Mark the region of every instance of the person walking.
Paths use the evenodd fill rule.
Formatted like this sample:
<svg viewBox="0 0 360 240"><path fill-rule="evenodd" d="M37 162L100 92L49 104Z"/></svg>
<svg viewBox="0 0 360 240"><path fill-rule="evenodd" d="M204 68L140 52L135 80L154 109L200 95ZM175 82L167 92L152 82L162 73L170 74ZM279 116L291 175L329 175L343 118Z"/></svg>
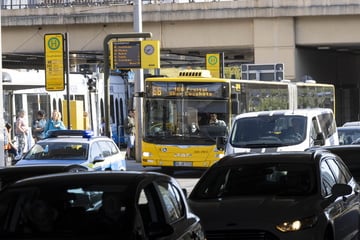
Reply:
<svg viewBox="0 0 360 240"><path fill-rule="evenodd" d="M4 148L4 154L6 161L5 160L6 166L11 165L12 165L13 161L15 158L17 154L17 148L14 144L12 140L12 135L11 133L12 127L10 123L6 123L5 125ZM10 161L10 162L8 161L9 159ZM10 158L7 158L8 157Z"/></svg>
<svg viewBox="0 0 360 240"><path fill-rule="evenodd" d="M44 132L46 125L47 122L45 118L45 113L43 110L39 110L37 113L37 119L34 121L33 126L33 130L32 130L35 143L40 140L44 139L45 137L45 130Z"/></svg>
<svg viewBox="0 0 360 240"><path fill-rule="evenodd" d="M18 115L16 121L15 134L17 138L18 148L16 159L17 159L23 155L25 147L26 147L26 138L28 134L28 129L26 125L25 116L25 112L24 110L20 110L18 113Z"/></svg>
<svg viewBox="0 0 360 240"><path fill-rule="evenodd" d="M47 123L44 130L45 134L45 138L49 136L49 131L56 130L66 130L66 128L64 124L61 119L61 114L59 111L55 110L52 112L52 116L51 118Z"/></svg>
<svg viewBox="0 0 360 240"><path fill-rule="evenodd" d="M128 114L126 124L126 134L128 135L127 142L126 159L133 159L136 157L132 156L135 154L133 152L135 140L135 111L134 109L130 109L128 112Z"/></svg>

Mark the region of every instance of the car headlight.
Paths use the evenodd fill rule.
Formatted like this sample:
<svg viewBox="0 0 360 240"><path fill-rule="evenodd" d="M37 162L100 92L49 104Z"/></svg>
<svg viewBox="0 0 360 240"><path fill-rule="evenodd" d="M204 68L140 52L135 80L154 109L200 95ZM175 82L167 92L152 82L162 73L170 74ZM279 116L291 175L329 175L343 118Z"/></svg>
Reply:
<svg viewBox="0 0 360 240"><path fill-rule="evenodd" d="M316 216L312 216L307 218L299 219L291 221L287 221L279 224L276 226L276 229L282 232L291 232L300 230L313 227L316 223L318 219L317 218Z"/></svg>

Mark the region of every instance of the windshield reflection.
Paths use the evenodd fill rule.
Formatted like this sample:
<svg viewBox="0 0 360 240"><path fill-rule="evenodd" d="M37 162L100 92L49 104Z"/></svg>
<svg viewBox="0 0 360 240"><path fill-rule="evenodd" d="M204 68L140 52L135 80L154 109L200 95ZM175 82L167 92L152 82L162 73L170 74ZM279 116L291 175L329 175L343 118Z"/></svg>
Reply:
<svg viewBox="0 0 360 240"><path fill-rule="evenodd" d="M288 116L284 115L272 116L265 115L267 116L259 116L255 117L238 119L234 124L230 139L230 143L234 146L239 147L245 147L252 148L250 147L279 146L285 146L298 144L304 141L306 137L306 128L307 118L302 116Z"/></svg>
<svg viewBox="0 0 360 240"><path fill-rule="evenodd" d="M217 136L223 136L227 135L228 127L229 126L227 104L225 100L204 100L174 99L149 99L145 105L145 113L144 117L145 121L144 129L145 133L145 141L154 142L181 143L181 141L187 142L190 139L196 139L196 142L191 143L207 144L214 143ZM210 114L216 113L218 119L222 120L224 124L222 125L210 125Z"/></svg>

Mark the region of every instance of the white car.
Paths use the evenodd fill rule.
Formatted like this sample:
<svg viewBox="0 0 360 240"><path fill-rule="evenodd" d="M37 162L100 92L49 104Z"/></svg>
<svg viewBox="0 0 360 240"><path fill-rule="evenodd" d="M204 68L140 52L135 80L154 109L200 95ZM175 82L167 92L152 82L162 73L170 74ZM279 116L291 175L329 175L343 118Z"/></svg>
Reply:
<svg viewBox="0 0 360 240"><path fill-rule="evenodd" d="M55 131L52 131L49 137L36 143L15 165L58 164L79 164L95 170L126 170L126 162L124 156L113 140L105 136L93 136L92 131L74 130L59 130Z"/></svg>

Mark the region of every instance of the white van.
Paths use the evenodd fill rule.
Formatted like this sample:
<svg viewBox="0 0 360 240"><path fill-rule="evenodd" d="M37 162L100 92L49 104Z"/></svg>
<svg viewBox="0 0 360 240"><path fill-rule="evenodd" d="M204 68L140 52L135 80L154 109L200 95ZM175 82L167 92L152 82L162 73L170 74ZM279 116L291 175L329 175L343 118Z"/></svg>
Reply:
<svg viewBox="0 0 360 240"><path fill-rule="evenodd" d="M268 152L291 151L301 151L313 146L339 145L338 135L334 115L331 109L315 108L317 109L276 110L272 111L251 112L238 115L234 120L229 136L225 144L220 140L217 141L218 148L225 148L225 155L234 153L245 152ZM298 130L295 129L298 124Z"/></svg>

